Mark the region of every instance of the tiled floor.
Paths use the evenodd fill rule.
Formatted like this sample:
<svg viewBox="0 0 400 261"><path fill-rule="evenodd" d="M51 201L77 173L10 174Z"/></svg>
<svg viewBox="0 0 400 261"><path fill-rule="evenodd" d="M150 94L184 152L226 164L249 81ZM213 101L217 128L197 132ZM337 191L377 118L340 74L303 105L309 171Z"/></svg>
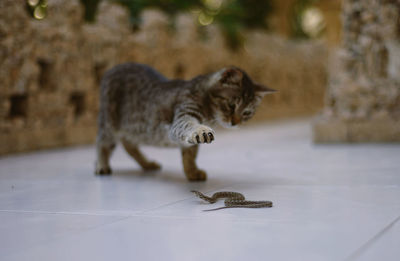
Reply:
<svg viewBox="0 0 400 261"><path fill-rule="evenodd" d="M183 260L336 260L400 260L400 145L380 144L346 145L313 145L310 140L310 124L306 121L276 123L226 132L217 132L215 143L201 147L198 163L210 175L206 183L188 183L182 173L179 150L145 148L146 155L162 163L163 171L156 173L143 173L121 148L117 149L112 160L115 175L108 177L93 176L94 147L87 147L48 151L0 158L0 260ZM234 190L245 194L249 199L274 201L274 207L269 209L226 209L210 212L201 211L214 207L201 202L189 192L194 189L210 193L221 190Z"/></svg>

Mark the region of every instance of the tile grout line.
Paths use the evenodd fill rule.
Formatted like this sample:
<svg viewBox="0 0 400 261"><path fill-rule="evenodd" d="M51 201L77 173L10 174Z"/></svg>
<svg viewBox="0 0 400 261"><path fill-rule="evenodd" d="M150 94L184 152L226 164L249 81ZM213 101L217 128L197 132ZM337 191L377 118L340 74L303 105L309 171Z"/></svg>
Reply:
<svg viewBox="0 0 400 261"><path fill-rule="evenodd" d="M98 213L80 212L76 212L54 211L32 210L18 210L4 209L0 209L0 214L1 212L6 213L23 213L40 214L67 215L75 215L98 216L102 216L117 217L126 218L140 216L145 216L144 213L152 211L161 208L173 205L178 203L189 199L193 197L194 196L190 196L179 200L174 201L154 207L148 209L133 211L130 212L132 213L120 214L114 214ZM208 193L227 188L231 187L230 186L226 186L220 189L215 189L207 191L205 192Z"/></svg>
<svg viewBox="0 0 400 261"><path fill-rule="evenodd" d="M146 217L143 213L166 206L172 205L182 201L184 201L192 197L188 197L180 200L169 203L153 208L146 210L136 212L138 213L133 213L128 215L120 216L114 216L116 217L120 217L115 220L96 225L92 227L85 228L78 232L70 235L60 236L60 238L66 238L75 236L86 232L95 230L99 228L103 228L104 226L108 226L128 219L136 217ZM49 214L64 214L69 215L67 214L78 215L89 215L100 216L104 216L106 215L98 214L88 214L73 212L69 213L65 212L57 212L35 211L20 211L4 210L0 210L0 212L21 213L28 213ZM47 241L46 244L51 241ZM212 190L210 191L214 191L216 190Z"/></svg>
<svg viewBox="0 0 400 261"><path fill-rule="evenodd" d="M18 213L43 214L47 214L52 215L50 214L57 215L76 215L95 216L122 217L128 217L133 214L132 213L122 214L108 214L98 213L78 212L74 212L52 211L32 210L16 210L0 209L0 213Z"/></svg>
<svg viewBox="0 0 400 261"><path fill-rule="evenodd" d="M363 244L345 259L345 261L355 260L357 258L364 252L372 245L378 240L400 220L400 216L399 216L396 218L370 239Z"/></svg>
<svg viewBox="0 0 400 261"><path fill-rule="evenodd" d="M50 240L44 240L44 241L40 243L44 245L55 240L64 239L69 237L73 237L86 232L92 230L98 229L100 227L105 226L119 222L127 219L131 217L127 216L120 216L118 219L107 222L90 227L85 228L79 231L72 233L68 235L60 235ZM24 249L25 251L29 250L34 249L39 246L31 246ZM7 257L11 257L19 254L17 253L10 253L12 254L8 254Z"/></svg>
<svg viewBox="0 0 400 261"><path fill-rule="evenodd" d="M140 211L137 211L137 212L130 215L130 216L134 217L135 216L147 216L142 214L146 214L144 213L152 211L154 210L158 210L157 209L169 206L176 204L180 202L182 202L194 197L193 194L192 196L184 198L179 200L164 204L151 208ZM227 187L224 187L220 189L215 189L207 191L206 193L209 193L214 191L219 190L226 188Z"/></svg>

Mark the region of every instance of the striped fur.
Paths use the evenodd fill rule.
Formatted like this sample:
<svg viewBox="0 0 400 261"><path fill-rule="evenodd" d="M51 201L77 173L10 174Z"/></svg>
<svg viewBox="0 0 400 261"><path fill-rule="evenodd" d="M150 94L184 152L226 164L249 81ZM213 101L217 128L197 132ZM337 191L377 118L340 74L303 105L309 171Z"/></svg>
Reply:
<svg viewBox="0 0 400 261"><path fill-rule="evenodd" d="M236 125L251 118L263 95L273 90L253 83L243 70L233 67L225 68L215 73L199 76L189 81L179 80L169 80L158 72L148 66L134 63L126 63L114 67L105 74L102 80L100 88L100 106L98 124L96 174L110 174L109 158L117 142L121 141L127 152L146 170L155 170L160 168L159 164L147 160L137 146L146 145L168 147L180 147L182 151L183 163L186 176L190 181L203 180L207 179L205 172L197 168L195 161L199 144L210 143L215 139L215 133L212 127L217 123L227 127Z"/></svg>

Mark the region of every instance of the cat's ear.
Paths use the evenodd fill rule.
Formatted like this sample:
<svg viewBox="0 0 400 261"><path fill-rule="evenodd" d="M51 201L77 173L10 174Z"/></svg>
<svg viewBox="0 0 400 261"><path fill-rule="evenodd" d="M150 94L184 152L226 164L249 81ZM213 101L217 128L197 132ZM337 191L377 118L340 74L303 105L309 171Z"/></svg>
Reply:
<svg viewBox="0 0 400 261"><path fill-rule="evenodd" d="M278 91L275 90L270 88L259 84L256 84L254 85L255 89L254 88L255 93L261 96L266 96L264 95L270 94Z"/></svg>
<svg viewBox="0 0 400 261"><path fill-rule="evenodd" d="M214 73L210 79L209 86L211 87L227 85L239 85L243 78L243 74L239 69L232 67L228 67L230 68L225 68L221 70Z"/></svg>
<svg viewBox="0 0 400 261"><path fill-rule="evenodd" d="M236 84L240 84L243 78L243 73L239 70L235 68L227 68L222 70L221 76L219 80L221 83Z"/></svg>

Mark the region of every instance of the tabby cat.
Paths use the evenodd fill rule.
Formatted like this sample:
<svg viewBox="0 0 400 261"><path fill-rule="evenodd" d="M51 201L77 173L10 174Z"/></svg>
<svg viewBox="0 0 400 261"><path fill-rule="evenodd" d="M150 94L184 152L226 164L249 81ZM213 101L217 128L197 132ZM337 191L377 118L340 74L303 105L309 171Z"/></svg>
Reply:
<svg viewBox="0 0 400 261"><path fill-rule="evenodd" d="M253 82L244 71L236 67L228 67L214 73L198 76L188 81L182 80L169 80L151 67L145 65L132 63L118 65L106 72L101 82L100 107L98 125L96 174L105 175L111 174L109 160L116 143L120 141L125 149L139 164L145 170L160 170L160 165L147 159L139 150L138 145L145 145L175 147L180 147L183 161L183 169L189 181L202 181L207 179L206 173L198 168L195 161L198 150L199 144L210 143L215 139L215 132L210 126L217 124L227 127L235 126L250 119L254 114L256 108L265 94L275 92L273 90Z"/></svg>

